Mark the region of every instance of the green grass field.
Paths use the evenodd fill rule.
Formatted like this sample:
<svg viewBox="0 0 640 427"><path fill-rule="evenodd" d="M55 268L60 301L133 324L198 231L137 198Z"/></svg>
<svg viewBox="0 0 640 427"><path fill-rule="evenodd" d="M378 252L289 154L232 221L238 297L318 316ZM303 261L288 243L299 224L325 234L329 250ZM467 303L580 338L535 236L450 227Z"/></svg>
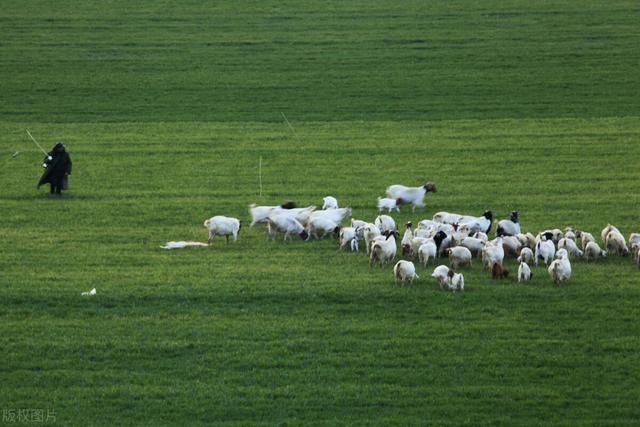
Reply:
<svg viewBox="0 0 640 427"><path fill-rule="evenodd" d="M500 219L519 209L523 229L534 232L550 227L576 226L597 235L609 221L624 233L639 232L640 128L640 20L635 2L382 2L137 2L4 1L0 10L0 203L3 220L0 227L0 402L4 424L19 424L9 416L19 409L53 411L58 425L500 425L637 425L640 421L639 272L630 258L611 257L593 265L574 260L572 280L557 289L540 266L529 284L493 280L476 264L465 272L466 292L445 294L429 276L432 268L418 267L419 281L403 288L395 286L390 267L370 269L364 253L339 252L335 241L266 242L263 227L243 227L239 242L200 250L164 251L158 247L168 240L207 240L203 220L217 214L239 217L248 226L248 203L275 204L291 198L301 205L322 204L322 196L333 195L360 219L374 220L376 199L389 184L436 181L439 191L426 197L427 208L393 215L399 223L424 219L441 210L478 214L490 207ZM70 189L60 201L35 188L42 157L25 133L26 128L49 149L57 139L65 140L74 163ZM263 193L259 196L258 165L261 157ZM95 286L99 294L90 298L79 295ZM506 263L515 274L515 260Z"/></svg>

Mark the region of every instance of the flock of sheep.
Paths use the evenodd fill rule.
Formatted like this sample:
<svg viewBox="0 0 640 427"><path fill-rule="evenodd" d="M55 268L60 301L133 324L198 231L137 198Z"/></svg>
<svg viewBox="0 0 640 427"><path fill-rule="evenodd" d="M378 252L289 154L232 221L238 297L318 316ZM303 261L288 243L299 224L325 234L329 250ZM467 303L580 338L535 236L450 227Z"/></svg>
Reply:
<svg viewBox="0 0 640 427"><path fill-rule="evenodd" d="M459 272L462 267L471 266L474 255L481 259L483 267L495 279L506 278L509 273L504 266L504 257L513 256L519 262L517 282L531 280L531 264L543 260L551 278L557 286L571 277L571 257L582 257L588 261L611 254L622 256L632 252L635 261L640 268L640 233L632 233L627 241L615 226L608 224L601 233L604 250L597 244L593 235L585 231L568 228L544 230L535 235L521 232L517 210L511 213L510 218L494 222L492 212L488 210L478 217L438 211L432 218L420 221L415 228L411 222L407 223L400 244L402 259L395 264L393 270L396 283L411 282L418 277L412 258L426 267L430 261L447 256L450 266L440 265L435 268L431 276L437 280L441 288L453 291L464 291L464 276ZM435 184L429 182L419 188L394 185L387 188L386 197L378 199L379 214L372 223L352 218L350 226L342 228L341 223L352 215L351 208L340 208L335 197L325 197L322 209L317 211L315 206L298 208L291 202L276 206L249 206L252 221L250 225L265 224L268 238L273 239L282 232L285 241L298 234L303 240L318 239L333 234L338 237L341 249L359 250L360 242L364 242L370 265L378 264L382 267L397 257L399 233L393 217L381 213L385 209L399 211L399 205L412 205L413 209L424 206L424 198L427 192L437 192ZM169 242L162 248L173 249L194 246L209 246L216 235L237 240L241 225L239 219L222 216L214 216L203 223L209 231L209 242ZM490 241L488 236L495 223L495 238Z"/></svg>

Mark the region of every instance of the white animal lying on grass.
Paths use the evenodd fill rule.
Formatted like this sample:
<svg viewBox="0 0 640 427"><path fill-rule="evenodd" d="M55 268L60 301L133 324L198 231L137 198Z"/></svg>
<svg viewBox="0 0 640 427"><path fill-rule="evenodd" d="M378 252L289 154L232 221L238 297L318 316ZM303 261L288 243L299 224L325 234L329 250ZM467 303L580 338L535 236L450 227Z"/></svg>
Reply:
<svg viewBox="0 0 640 427"><path fill-rule="evenodd" d="M83 292L82 292L81 296L91 296L96 295L97 292L95 287L89 291Z"/></svg>
<svg viewBox="0 0 640 427"><path fill-rule="evenodd" d="M210 244L200 242L190 241L168 241L164 246L160 246L161 248L166 249L179 249L195 247L208 247L209 245Z"/></svg>

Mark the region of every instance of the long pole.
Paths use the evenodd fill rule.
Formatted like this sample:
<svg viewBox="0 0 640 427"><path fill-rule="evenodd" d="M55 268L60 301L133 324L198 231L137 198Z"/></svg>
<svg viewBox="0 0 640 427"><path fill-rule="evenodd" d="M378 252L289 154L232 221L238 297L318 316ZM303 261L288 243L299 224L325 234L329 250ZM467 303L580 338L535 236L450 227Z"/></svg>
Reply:
<svg viewBox="0 0 640 427"><path fill-rule="evenodd" d="M42 152L47 156L48 154L40 145L31 134L27 129L26 132L31 139Z"/></svg>

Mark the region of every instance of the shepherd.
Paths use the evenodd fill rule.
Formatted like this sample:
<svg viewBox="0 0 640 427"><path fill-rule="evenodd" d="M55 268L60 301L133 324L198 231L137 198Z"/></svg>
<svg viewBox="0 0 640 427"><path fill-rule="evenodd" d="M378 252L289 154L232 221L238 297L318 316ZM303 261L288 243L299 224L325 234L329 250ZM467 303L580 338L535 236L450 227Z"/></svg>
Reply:
<svg viewBox="0 0 640 427"><path fill-rule="evenodd" d="M50 184L50 193L61 197L61 191L68 189L68 176L71 174L72 164L70 157L63 142L58 142L44 159L43 165L42 165L45 170L38 183L38 188L42 185L48 183Z"/></svg>

